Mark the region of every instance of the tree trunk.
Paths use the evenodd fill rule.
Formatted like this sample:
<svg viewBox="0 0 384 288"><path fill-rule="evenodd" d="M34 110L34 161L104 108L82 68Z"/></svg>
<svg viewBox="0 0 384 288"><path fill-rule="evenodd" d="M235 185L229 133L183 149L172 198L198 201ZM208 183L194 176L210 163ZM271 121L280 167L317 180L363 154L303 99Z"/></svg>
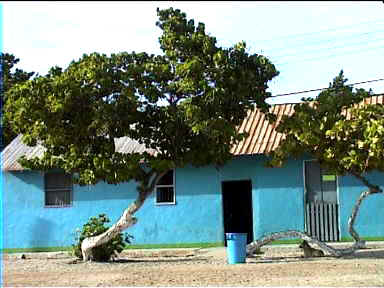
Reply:
<svg viewBox="0 0 384 288"><path fill-rule="evenodd" d="M310 243L314 243L318 245L321 249L327 252L331 255L337 257L354 253L359 248L357 242L353 244L350 248L342 249L336 249L314 238L313 238L302 232L294 230L285 231L274 233L268 235L247 245L247 255L249 256L253 254L257 250L261 247L275 240L283 238L290 238L294 237L303 239Z"/></svg>
<svg viewBox="0 0 384 288"><path fill-rule="evenodd" d="M380 193L384 192L380 189L380 187L372 184L363 176L357 173L350 173L355 176L355 177L363 182L368 188L368 190L361 193L354 206L352 210L352 212L348 220L348 230L350 234L355 241L355 244L360 248L364 248L365 246L365 241L361 239L359 235L355 229L353 227L362 202L365 198L372 194Z"/></svg>
<svg viewBox="0 0 384 288"><path fill-rule="evenodd" d="M166 172L155 175L155 172L151 177L151 174L148 174L148 178L142 182L138 189L138 196L136 200L125 210L119 220L106 231L99 235L93 237L89 237L83 240L81 246L82 251L83 261L87 261L92 260L92 248L93 248L108 242L116 236L122 231L131 226L137 223L137 218L133 217L133 214L137 212L141 207L144 203L147 198L153 191L157 182ZM149 178L153 178L150 181ZM148 186L148 182L150 183Z"/></svg>
<svg viewBox="0 0 384 288"><path fill-rule="evenodd" d="M365 247L365 241L362 241L360 237L353 227L356 218L361 204L363 200L367 197L372 194L379 193L383 192L379 187L371 184L362 176L353 174L355 176L368 186L369 190L362 192L354 206L351 214L348 221L348 225L349 231L351 235L355 241L349 248L343 249L336 249L328 245L313 238L302 232L294 230L273 233L251 243L247 245L247 255L251 255L262 246L267 244L275 240L282 238L298 237L309 242L315 243L323 250L327 252L332 256L339 257L345 255L353 254L357 250Z"/></svg>
<svg viewBox="0 0 384 288"><path fill-rule="evenodd" d="M106 243L115 237L122 231L127 228L137 223L137 219L131 216L143 205L144 201L140 200L141 197L137 197L139 198L126 209L124 211L118 222L113 225L105 232L101 234L94 237L89 237L83 240L81 245L83 260L84 261L92 260L92 248L96 247L105 243Z"/></svg>
<svg viewBox="0 0 384 288"><path fill-rule="evenodd" d="M356 231L353 226L354 226L355 220L359 211L360 206L362 202L365 198L371 194L372 194L370 190L362 192L354 206L352 210L352 212L348 220L348 229L350 234L355 241L357 243L361 243L362 247L361 248L365 246L365 241L362 241L359 235Z"/></svg>

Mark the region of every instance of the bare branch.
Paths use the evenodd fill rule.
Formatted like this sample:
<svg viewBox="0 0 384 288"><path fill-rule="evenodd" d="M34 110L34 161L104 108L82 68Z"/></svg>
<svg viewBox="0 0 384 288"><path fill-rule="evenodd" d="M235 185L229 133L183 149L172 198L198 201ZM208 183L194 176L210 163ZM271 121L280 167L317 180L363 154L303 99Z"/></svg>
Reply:
<svg viewBox="0 0 384 288"><path fill-rule="evenodd" d="M293 230L284 231L273 233L266 236L247 245L247 255L249 256L253 254L257 250L261 247L278 239L285 238L300 238L307 241L307 242L311 242L316 244L323 250L327 252L332 256L339 257L352 254L357 250L364 246L364 243L359 242L355 242L351 247L344 249L336 249L318 240L307 235L307 234L300 231Z"/></svg>

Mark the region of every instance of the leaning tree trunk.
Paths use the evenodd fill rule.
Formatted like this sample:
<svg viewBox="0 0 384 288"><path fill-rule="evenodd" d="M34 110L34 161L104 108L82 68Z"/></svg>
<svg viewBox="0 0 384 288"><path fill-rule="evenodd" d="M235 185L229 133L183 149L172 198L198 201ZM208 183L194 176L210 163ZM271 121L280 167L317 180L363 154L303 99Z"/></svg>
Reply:
<svg viewBox="0 0 384 288"><path fill-rule="evenodd" d="M355 241L355 243L358 243L360 247L361 248L365 247L365 241L361 240L360 236L359 235L353 227L362 202L364 199L370 195L384 192L380 188L379 186L373 185L364 177L356 173L352 173L355 177L362 181L368 188L368 190L361 193L354 206L352 210L352 212L348 220L348 228L349 232Z"/></svg>
<svg viewBox="0 0 384 288"><path fill-rule="evenodd" d="M344 249L336 249L318 240L307 235L307 234L300 231L292 230L287 231L272 233L266 236L247 245L247 255L249 256L253 254L257 250L261 247L275 240L283 238L290 238L294 237L303 239L310 243L314 243L318 245L321 249L327 252L331 255L337 257L354 253L355 250L358 249L357 243L354 243L351 247Z"/></svg>
<svg viewBox="0 0 384 288"><path fill-rule="evenodd" d="M377 186L370 184L366 179L359 175L354 175L361 180L368 186L369 190L362 192L355 204L352 211L348 221L348 225L349 231L351 235L355 241L349 248L343 249L336 249L316 239L311 237L304 233L299 231L293 230L286 231L273 233L266 236L247 245L247 256L251 255L261 247L275 240L283 238L288 238L297 237L310 242L317 244L322 250L327 251L331 255L337 257L352 254L357 250L365 247L365 241L362 241L360 237L353 227L361 204L363 200L371 194L380 193L384 192Z"/></svg>
<svg viewBox="0 0 384 288"><path fill-rule="evenodd" d="M368 196L372 194L374 194L369 190L367 191L362 192L354 206L352 210L352 212L348 220L348 230L350 234L355 241L355 243L360 243L361 248L364 247L365 247L365 241L361 239L359 235L353 226L354 226L355 220L359 211L362 201Z"/></svg>
<svg viewBox="0 0 384 288"><path fill-rule="evenodd" d="M106 231L99 235L92 237L85 238L82 242L81 246L83 261L87 261L92 260L92 248L96 247L105 243L106 243L118 235L120 232L137 223L137 218L133 217L133 214L137 212L144 203L147 198L153 191L157 182L166 172L156 175L155 173L152 177L151 181L148 179L138 187L138 196L136 200L125 210L119 220Z"/></svg>

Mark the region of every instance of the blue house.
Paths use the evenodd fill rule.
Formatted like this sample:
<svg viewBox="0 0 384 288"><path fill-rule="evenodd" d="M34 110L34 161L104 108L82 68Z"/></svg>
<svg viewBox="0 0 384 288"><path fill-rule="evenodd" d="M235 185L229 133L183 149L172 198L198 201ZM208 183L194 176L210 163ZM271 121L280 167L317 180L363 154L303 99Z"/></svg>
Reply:
<svg viewBox="0 0 384 288"><path fill-rule="evenodd" d="M349 236L347 222L353 206L359 195L366 187L351 176L337 177L321 169L316 161L309 158L290 160L281 168L265 168L266 153L276 148L283 136L275 131L258 109L250 112L239 129L249 132L249 137L231 149L234 159L221 168L210 166L201 168L187 167L173 170L162 178L155 191L135 215L139 222L126 231L134 237L133 244L223 243L226 232L248 232L248 242L272 232L291 230L305 231L323 241L338 241ZM71 177L58 170L47 172L24 170L16 161L21 155L32 157L42 155L42 147L29 147L23 144L19 136L2 151L2 191L3 243L5 248L57 247L70 246L74 241L74 232L92 217L105 212L113 223L118 219L123 211L136 197L136 183L131 182L114 185L102 183L92 186L79 186L72 183ZM362 204L355 227L362 237L384 237L384 196L379 194L368 197ZM142 151L146 148L128 138L115 139L117 150L123 152ZM270 108L279 117L293 112L294 104L280 104ZM384 173L375 172L368 175L373 183L384 186ZM383 95L370 98L371 103L384 103Z"/></svg>

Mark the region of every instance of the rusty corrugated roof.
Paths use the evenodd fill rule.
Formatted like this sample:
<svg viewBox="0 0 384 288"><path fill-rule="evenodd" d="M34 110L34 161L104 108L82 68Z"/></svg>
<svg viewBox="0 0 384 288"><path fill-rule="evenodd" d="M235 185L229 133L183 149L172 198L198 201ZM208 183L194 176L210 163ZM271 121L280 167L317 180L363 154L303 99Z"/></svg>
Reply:
<svg viewBox="0 0 384 288"><path fill-rule="evenodd" d="M277 120L274 124L269 123L264 114L257 109L250 111L239 128L239 132L246 132L250 135L231 149L231 153L235 155L265 154L270 152L277 148L277 147L284 136L282 133L277 133L275 129L280 122L283 115L293 115L295 104L276 104L271 107L269 111L277 116ZM375 95L365 99L364 104L384 104L384 95ZM363 105L363 102L359 105L359 106ZM350 116L347 113L347 118Z"/></svg>
<svg viewBox="0 0 384 288"><path fill-rule="evenodd" d="M237 155L265 154L272 151L277 148L284 135L276 132L275 128L279 123L283 115L293 115L295 104L275 104L269 109L277 116L277 120L274 124L269 123L264 114L257 109L250 110L247 116L238 128L240 132L246 132L250 135L239 143L231 148L231 153ZM18 165L17 159L24 155L28 158L43 156L44 149L42 146L30 147L22 143L20 134L1 152L2 160L2 170L11 171L24 170L19 163ZM123 153L131 153L136 152L141 153L145 151L154 155L155 150L146 149L144 145L127 137L123 137L115 139L116 151ZM376 95L365 99L364 104L384 104L384 95Z"/></svg>
<svg viewBox="0 0 384 288"><path fill-rule="evenodd" d="M271 151L277 147L283 136L281 133L277 133L275 129L280 122L283 115L290 115L293 113L295 104L275 104L270 109L270 111L277 116L277 121L272 124L266 119L264 114L257 109L249 111L248 116L244 120L242 124L239 128L239 132L246 132L249 136L240 142L231 149L231 153L235 155L263 154Z"/></svg>

